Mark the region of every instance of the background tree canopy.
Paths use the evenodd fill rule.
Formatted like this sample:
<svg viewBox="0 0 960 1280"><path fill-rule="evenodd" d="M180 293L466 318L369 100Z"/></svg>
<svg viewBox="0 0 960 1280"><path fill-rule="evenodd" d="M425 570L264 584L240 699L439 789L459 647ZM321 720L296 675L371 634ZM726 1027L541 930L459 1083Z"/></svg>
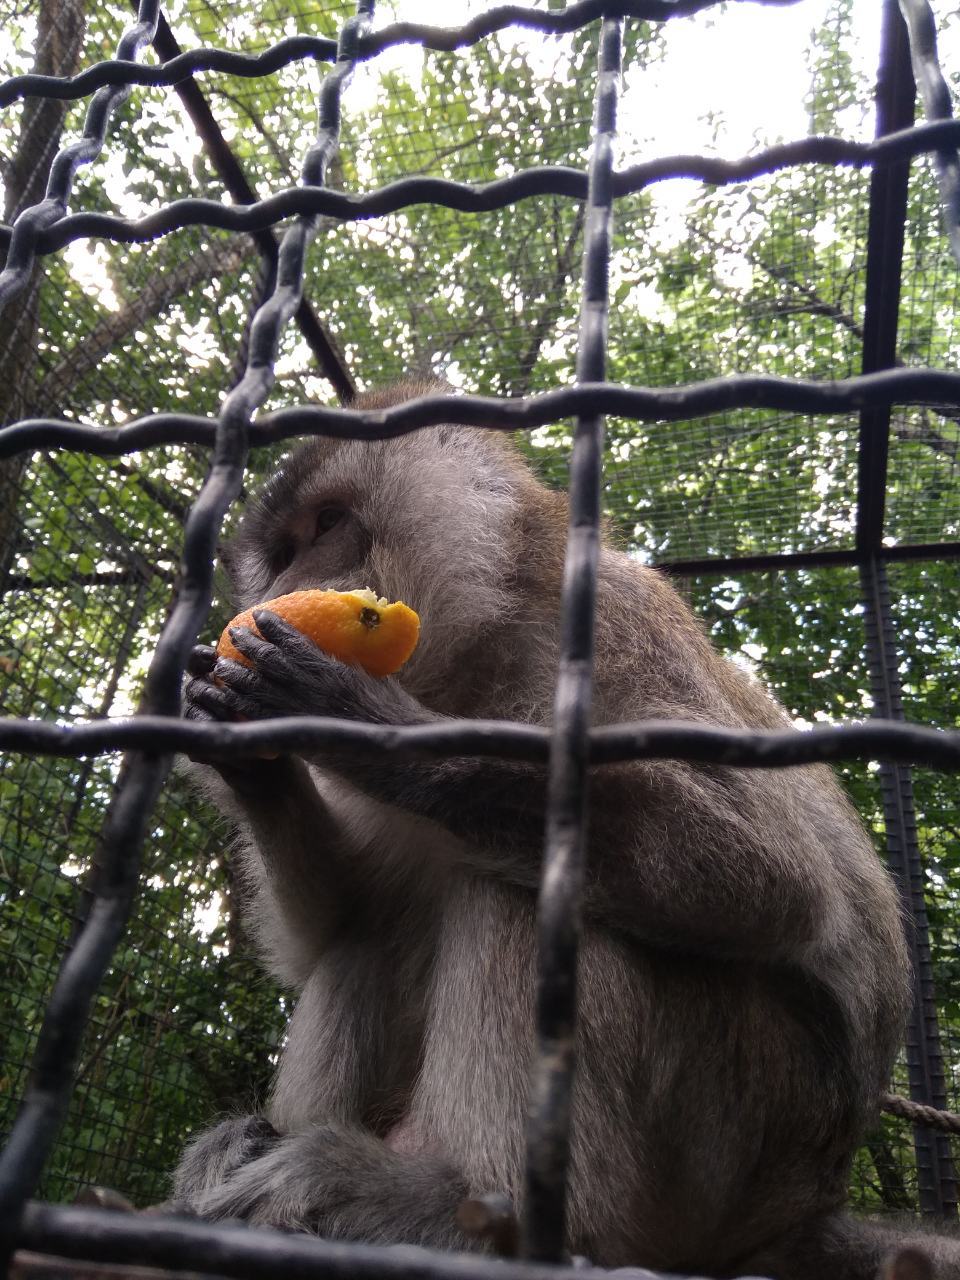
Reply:
<svg viewBox="0 0 960 1280"><path fill-rule="evenodd" d="M149 846L139 909L99 999L67 1128L43 1190L56 1199L88 1181L113 1185L143 1204L157 1198L187 1132L227 1105L245 1106L265 1089L285 1018L284 1000L251 963L233 912L229 835L175 777L166 790ZM748 370L827 380L861 371L869 173L810 165L722 189L674 180L622 202L616 224L609 379L659 387ZM326 223L309 257L304 292L343 367L360 387L434 369L463 390L517 396L573 381L583 209L550 196L477 216L424 205L360 223ZM205 473L203 452L171 448L106 462L59 452L0 464L0 699L4 714L67 720L129 713L176 584L184 514ZM250 304L270 282L261 241L196 228L134 248L84 240L45 260L24 296L0 320L0 421L45 414L110 425L164 409L213 414L243 369ZM858 420L739 410L673 424L609 421L606 503L614 534L638 556L657 563L848 549L854 543ZM872 4L819 0L795 11L734 5L664 26L629 22L620 167L681 149L728 156L806 132L870 139L879 17ZM330 185L355 192L418 173L480 183L542 162L586 166L597 29L558 39L509 31L450 55L400 47L361 70L345 101L343 140ZM0 1125L11 1119L56 966L70 937L117 762L10 757L0 775ZM758 673L802 722L861 718L873 707L856 570L845 566L714 573L702 567L681 582L723 649ZM174 90L138 88L119 112L102 158L79 173L73 206L139 215L183 195L238 199ZM292 186L313 131L321 67L302 61L258 80L203 73L195 81L255 196ZM905 709L910 719L955 727L960 666L960 561L901 562L891 573ZM886 545L960 539L960 422L955 410L908 407L893 413L886 501ZM918 771L914 777L949 1100L960 1087L960 778ZM897 360L903 363L958 367L957 271L945 244L929 161L911 166ZM35 70L64 75L111 55L132 11L113 0L0 0L0 76ZM253 52L298 32L333 36L352 6L296 0L177 0L167 14L182 48L212 45ZM0 114L5 223L41 196L52 154L81 127L84 104L31 99ZM912 1207L916 1192L909 1131L889 1121L862 1152L854 1192L865 1207ZM335 396L301 328L289 325L269 407ZM524 445L549 483L564 483L569 423L536 431ZM882 850L882 811L876 769L852 767L843 776ZM751 85L800 85L796 98L749 97L755 126L745 140L730 117L748 72ZM713 73L717 98L684 123L677 103L696 98L689 58L696 52ZM380 6L379 21L437 17L398 0ZM960 45L960 15L942 20L943 61ZM462 1L443 8L449 24L485 5Z"/></svg>

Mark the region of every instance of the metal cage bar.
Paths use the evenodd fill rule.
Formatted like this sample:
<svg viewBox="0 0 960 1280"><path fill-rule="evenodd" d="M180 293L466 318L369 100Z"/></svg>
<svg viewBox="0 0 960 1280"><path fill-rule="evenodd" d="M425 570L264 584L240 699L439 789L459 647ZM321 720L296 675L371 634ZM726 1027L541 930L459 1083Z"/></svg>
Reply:
<svg viewBox="0 0 960 1280"><path fill-rule="evenodd" d="M908 160L873 171L871 175L861 370L866 374L895 366L909 171ZM874 555L883 542L890 425L890 406L862 408L859 422L856 546L859 555ZM878 138L910 127L913 123L916 91L912 73L907 29L894 0L885 0L882 13L880 63L878 73L876 132Z"/></svg>
<svg viewBox="0 0 960 1280"><path fill-rule="evenodd" d="M91 1001L121 936L137 885L140 851L152 810L172 763L172 756L147 749L125 759L97 853L88 913L58 976L40 1032L30 1083L0 1158L0 1239L7 1236L28 1197L33 1193L62 1121L72 1089L76 1060ZM210 472L185 524L182 586L148 670L141 712L178 718L181 684L188 655L210 608L215 550L224 516L240 491L249 449L249 420L269 392L281 330L299 306L304 256L316 229L316 219L305 215L286 231L280 247L275 290L256 313L251 330L246 373L224 402L216 429ZM15 259L0 276L0 304L14 295L30 275L31 239L37 226L64 210L75 166L99 153L104 141L109 115L123 95L116 87L99 90L100 108L88 114L85 142L64 150L54 163L47 200L18 218L8 257ZM339 136L341 93L355 65L357 38L371 21L373 0L358 0L356 16L342 27L335 68L325 77L320 90L318 134L303 163L303 183L322 185ZM156 0L147 18L144 0L140 22L122 37L121 50L140 48L157 26Z"/></svg>
<svg viewBox="0 0 960 1280"><path fill-rule="evenodd" d="M562 595L561 657L555 695L547 794L546 848L538 905L539 977L537 1004L539 1051L531 1085L523 1246L526 1257L553 1262L563 1256L576 1024L576 970L586 841L588 738L592 694L594 620L600 543L604 418L595 412L577 418L570 469L570 513ZM612 178L622 42L622 22L607 18L600 29L592 147L585 225L577 375L578 382L603 382L606 370L609 268L613 210Z"/></svg>
<svg viewBox="0 0 960 1280"><path fill-rule="evenodd" d="M925 878L917 834L911 770L907 763L882 760L879 765L888 858L904 903L913 978L913 1002L906 1037L906 1057L911 1099L943 1110L947 1104L943 1055L940 1039L930 947L929 923L924 896ZM887 721L904 719L893 614L885 565L875 561L861 569L866 649L876 713ZM948 1136L917 1124L914 1129L920 1206L923 1213L948 1218L957 1216L957 1185Z"/></svg>

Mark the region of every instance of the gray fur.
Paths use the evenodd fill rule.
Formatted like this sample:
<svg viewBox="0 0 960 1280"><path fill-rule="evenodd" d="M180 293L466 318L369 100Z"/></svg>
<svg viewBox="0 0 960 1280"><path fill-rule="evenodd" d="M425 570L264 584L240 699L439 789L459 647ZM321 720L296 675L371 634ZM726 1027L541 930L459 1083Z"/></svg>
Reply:
<svg viewBox="0 0 960 1280"><path fill-rule="evenodd" d="M596 1262L730 1275L762 1253L781 1280L794 1280L772 1245L802 1224L809 1232L842 1204L853 1151L876 1112L904 1026L908 971L896 893L850 806L826 769L746 770L654 761L597 769L592 780L568 1246ZM543 769L500 761L392 762L328 753L195 771L239 831L250 928L269 967L300 992L267 1115L279 1136L245 1160L243 1120L227 1122L194 1141L177 1172L175 1194L207 1217L238 1216L343 1238L476 1248L453 1225L462 1197L504 1190L522 1207L524 1112L533 1041L535 895L541 860L545 782ZM366 587L409 604L422 615L422 643L400 675L379 681L328 657L270 613L257 618L262 637L237 635L255 670L222 660L198 649L185 712L196 719L315 713L406 725L472 715L548 723L556 668L566 499L541 487L509 444L488 431L435 428L393 442L313 441L298 448L248 513L228 559L239 607L305 586ZM738 727L783 728L786 716L754 680L713 652L700 626L662 576L605 546L598 593L595 724L658 716ZM335 507L348 514L314 541L315 511ZM428 388L406 386L367 402L373 408Z"/></svg>

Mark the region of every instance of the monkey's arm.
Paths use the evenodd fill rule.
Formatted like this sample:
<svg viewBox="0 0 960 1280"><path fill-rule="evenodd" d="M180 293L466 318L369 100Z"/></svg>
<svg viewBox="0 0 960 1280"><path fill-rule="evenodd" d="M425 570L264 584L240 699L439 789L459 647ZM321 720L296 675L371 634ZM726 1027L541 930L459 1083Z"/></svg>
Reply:
<svg viewBox="0 0 960 1280"><path fill-rule="evenodd" d="M846 894L837 892L837 869L815 827L821 817L829 841L832 791L819 796L809 774L795 783L809 803L806 808L778 774L699 766L669 760L606 767L592 776L587 907L596 917L648 940L754 956L760 951L784 960L828 931L845 927ZM340 773L375 798L439 823L462 841L461 855L475 870L533 889L539 881L545 815L546 771L542 766L513 762L454 758L440 762L393 761L340 752L310 757L322 768ZM381 680L330 658L274 614L256 614L262 638L242 629L233 635L238 647L257 665L252 669L223 660L215 671L224 686L215 692L224 713L258 717L312 713L387 724L436 724L448 719L423 707L393 679Z"/></svg>
<svg viewBox="0 0 960 1280"><path fill-rule="evenodd" d="M303 761L289 755L275 759L220 760L192 766L195 780L239 830L245 877L257 896L251 912L273 968L284 979L300 985L312 969L318 955L356 899L349 832L324 801ZM188 664L191 676L184 689L184 717L193 721L232 720L236 716L223 705L220 689L208 678L217 659L213 648L197 645Z"/></svg>

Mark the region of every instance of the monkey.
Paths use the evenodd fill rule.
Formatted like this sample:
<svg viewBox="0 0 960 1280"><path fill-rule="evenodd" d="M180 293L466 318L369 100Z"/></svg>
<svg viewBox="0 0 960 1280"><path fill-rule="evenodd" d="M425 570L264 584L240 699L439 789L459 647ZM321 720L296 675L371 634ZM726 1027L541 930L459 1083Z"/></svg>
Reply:
<svg viewBox="0 0 960 1280"><path fill-rule="evenodd" d="M591 768L566 1240L570 1252L607 1267L632 1265L713 1276L763 1273L780 1280L873 1275L890 1242L842 1215L854 1150L876 1115L905 1026L910 973L898 894L852 806L825 765L766 770L653 759ZM198 785L235 827L246 926L268 970L298 994L271 1094L262 1112L229 1117L189 1142L174 1176L174 1202L210 1220L232 1218L339 1239L460 1249L484 1247L457 1226L457 1208L472 1195L505 1192L523 1214L526 1091L535 1049L535 925L546 803L546 766L498 759L397 760L356 750L315 749L273 758L193 763ZM568 496L539 482L517 445L498 431L457 425L454 397L450 422L389 441L312 438L297 445L247 508L224 559L237 610L297 589L369 589L416 608L423 622L419 647L397 675L379 679L329 656L269 610L233 636L251 668L197 645L190 660L183 714L201 723L315 714L387 726L447 724L469 716L549 727L558 663ZM599 561L592 724L658 719L749 729L785 729L790 718L760 682L714 650L702 625L665 577L603 538ZM378 409L442 388L416 380L358 397L356 408Z"/></svg>

